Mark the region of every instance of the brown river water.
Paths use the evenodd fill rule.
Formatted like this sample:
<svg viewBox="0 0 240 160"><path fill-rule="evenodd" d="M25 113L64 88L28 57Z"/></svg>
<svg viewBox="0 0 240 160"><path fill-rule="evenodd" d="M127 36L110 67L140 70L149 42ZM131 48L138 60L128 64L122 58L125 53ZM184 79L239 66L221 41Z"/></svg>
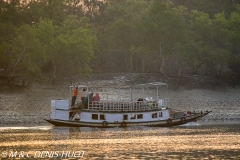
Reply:
<svg viewBox="0 0 240 160"><path fill-rule="evenodd" d="M227 121L209 122L201 121L196 123L191 123L181 126L167 128L149 127L142 127L110 128L69 127L57 127L46 124L39 126L0 126L0 159L85 159L176 159L174 160L183 159L240 159L240 121Z"/></svg>

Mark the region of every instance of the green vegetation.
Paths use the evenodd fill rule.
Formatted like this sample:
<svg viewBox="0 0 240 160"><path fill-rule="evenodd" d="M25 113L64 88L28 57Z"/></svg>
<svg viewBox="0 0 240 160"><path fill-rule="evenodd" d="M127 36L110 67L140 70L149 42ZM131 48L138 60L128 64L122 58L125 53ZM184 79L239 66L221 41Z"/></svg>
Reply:
<svg viewBox="0 0 240 160"><path fill-rule="evenodd" d="M34 1L9 0L11 1L0 1L0 69L6 69L10 77L17 74L21 76L23 81L47 77L53 82L59 77L71 77L75 75L87 75L93 72L97 73L106 72L155 72L167 75L197 74L226 75L240 74L240 0L225 1L203 0L109 0L102 1L90 0L38 0Z"/></svg>

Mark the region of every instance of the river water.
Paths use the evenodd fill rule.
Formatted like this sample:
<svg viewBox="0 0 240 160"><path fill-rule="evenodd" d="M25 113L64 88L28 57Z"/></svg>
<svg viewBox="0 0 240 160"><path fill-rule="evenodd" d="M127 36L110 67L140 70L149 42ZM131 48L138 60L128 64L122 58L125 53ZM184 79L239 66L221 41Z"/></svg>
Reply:
<svg viewBox="0 0 240 160"><path fill-rule="evenodd" d="M106 128L68 127L57 127L49 125L37 126L4 126L0 127L0 159L7 159L11 158L22 159L177 159L240 159L240 122L236 121L207 122L201 121L196 123L191 123L181 126L167 128L149 127Z"/></svg>

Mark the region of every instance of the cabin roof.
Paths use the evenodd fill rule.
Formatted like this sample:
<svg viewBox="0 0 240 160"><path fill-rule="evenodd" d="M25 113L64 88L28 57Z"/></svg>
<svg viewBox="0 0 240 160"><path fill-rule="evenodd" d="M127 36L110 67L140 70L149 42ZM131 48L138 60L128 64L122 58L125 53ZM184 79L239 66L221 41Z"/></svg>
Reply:
<svg viewBox="0 0 240 160"><path fill-rule="evenodd" d="M77 88L88 88L86 87L91 88L130 88L141 87L156 86L167 86L167 83L157 82L150 82L152 83L137 84L138 85L132 84L134 85L129 85L113 84L92 84L90 83L86 85L71 85L68 87L73 88L77 86L79 87Z"/></svg>
<svg viewBox="0 0 240 160"><path fill-rule="evenodd" d="M153 82L149 83L146 83L137 85L136 87L149 86L167 86L167 83L157 82Z"/></svg>

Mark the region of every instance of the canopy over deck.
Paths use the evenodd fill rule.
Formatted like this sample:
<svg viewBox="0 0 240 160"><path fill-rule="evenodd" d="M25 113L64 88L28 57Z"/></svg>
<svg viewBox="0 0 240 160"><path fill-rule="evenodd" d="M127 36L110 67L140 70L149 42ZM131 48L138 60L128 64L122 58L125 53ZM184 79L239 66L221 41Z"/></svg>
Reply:
<svg viewBox="0 0 240 160"><path fill-rule="evenodd" d="M167 83L157 82L151 82L153 83L148 83L140 84L134 87L144 87L147 86L145 87L152 86L168 86Z"/></svg>
<svg viewBox="0 0 240 160"><path fill-rule="evenodd" d="M101 97L101 101L124 101L131 102L136 101L139 99L150 98L151 100L153 96L155 101L159 101L159 95L158 91L161 86L166 86L168 89L168 87L167 83L158 82L154 82L141 84L131 84L127 85L121 84L116 84L111 83L109 84L105 83L101 84L93 83L88 82L87 84L83 84L79 85L80 84L69 86L71 91L70 94L75 87L78 87L78 89L82 89L85 88L88 94L89 93L100 93ZM149 93L149 88L155 88L156 92L154 95ZM142 96L139 95L139 89L142 90ZM167 99L167 96L163 97L161 98ZM129 90L129 93L126 93L127 90ZM88 102L90 101L88 95ZM146 89L146 94L145 92Z"/></svg>
<svg viewBox="0 0 240 160"><path fill-rule="evenodd" d="M71 85L68 87L72 88L76 87L81 88L120 88L118 89L123 88L130 88L143 87L158 86L168 86L167 83L157 82L152 82L150 83L139 84L135 85L136 84L128 85L112 84L97 84L89 83L85 85Z"/></svg>

